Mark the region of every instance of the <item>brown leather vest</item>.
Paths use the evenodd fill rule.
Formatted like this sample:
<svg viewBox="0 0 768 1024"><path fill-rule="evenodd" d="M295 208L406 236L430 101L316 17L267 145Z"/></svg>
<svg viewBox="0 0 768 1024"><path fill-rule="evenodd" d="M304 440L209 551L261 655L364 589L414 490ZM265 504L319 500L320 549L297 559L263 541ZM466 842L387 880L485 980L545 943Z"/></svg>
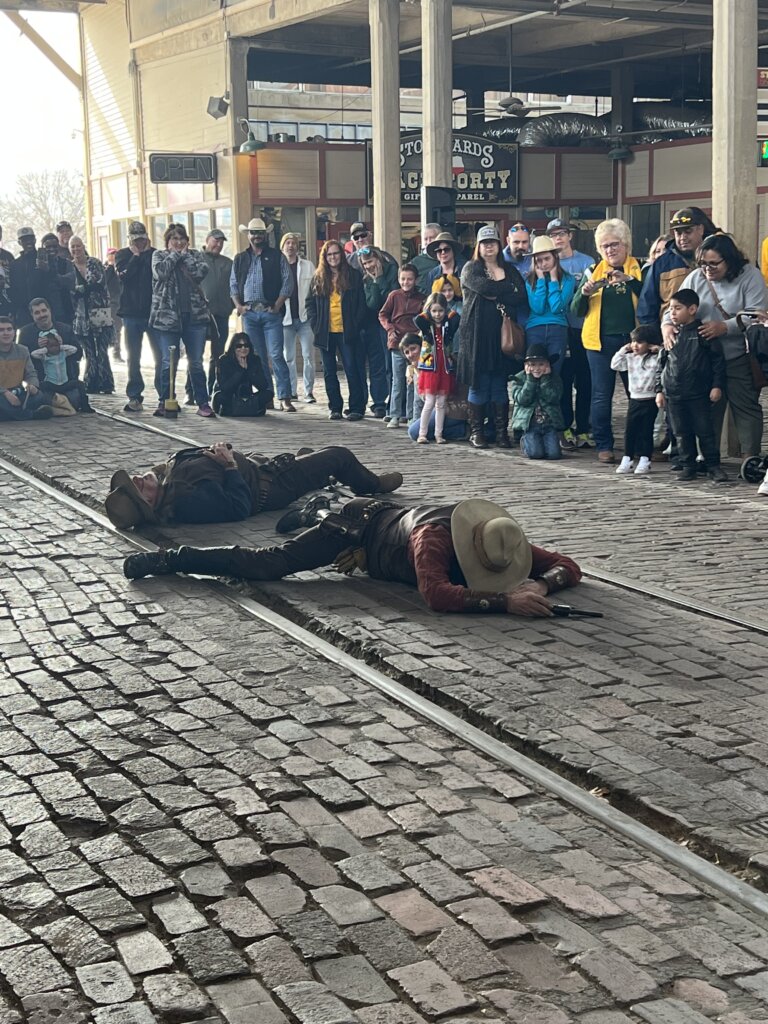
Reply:
<svg viewBox="0 0 768 1024"><path fill-rule="evenodd" d="M413 530L422 525L437 524L444 526L450 531L451 514L456 504L446 505L423 505L412 508L387 507L373 516L364 536L364 543L368 574L371 578L396 581L415 586L417 582L416 575L408 556L408 543ZM451 561L450 576L453 583L464 583L455 557ZM359 502L362 508L371 499L356 499L345 506L344 514Z"/></svg>

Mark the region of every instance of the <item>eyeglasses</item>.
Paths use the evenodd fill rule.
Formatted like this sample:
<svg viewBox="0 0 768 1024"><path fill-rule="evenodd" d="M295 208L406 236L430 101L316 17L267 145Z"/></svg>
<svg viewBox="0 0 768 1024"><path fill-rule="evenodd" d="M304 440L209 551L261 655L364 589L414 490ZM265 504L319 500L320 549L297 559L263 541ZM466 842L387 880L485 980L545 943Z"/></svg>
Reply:
<svg viewBox="0 0 768 1024"><path fill-rule="evenodd" d="M436 254L453 253L453 248L449 246L443 246L435 249Z"/></svg>
<svg viewBox="0 0 768 1024"><path fill-rule="evenodd" d="M359 241L367 238L370 232L363 232L365 233L360 233L352 235L352 239L355 241Z"/></svg>
<svg viewBox="0 0 768 1024"><path fill-rule="evenodd" d="M615 250L624 247L624 242L608 242L602 243L601 249L605 250Z"/></svg>
<svg viewBox="0 0 768 1024"><path fill-rule="evenodd" d="M705 271L709 269L715 269L723 263L725 262L724 258L716 261L706 261L702 260L698 261L698 267Z"/></svg>
<svg viewBox="0 0 768 1024"><path fill-rule="evenodd" d="M341 257L342 254L340 250L330 250L326 251L326 258L335 257Z"/></svg>

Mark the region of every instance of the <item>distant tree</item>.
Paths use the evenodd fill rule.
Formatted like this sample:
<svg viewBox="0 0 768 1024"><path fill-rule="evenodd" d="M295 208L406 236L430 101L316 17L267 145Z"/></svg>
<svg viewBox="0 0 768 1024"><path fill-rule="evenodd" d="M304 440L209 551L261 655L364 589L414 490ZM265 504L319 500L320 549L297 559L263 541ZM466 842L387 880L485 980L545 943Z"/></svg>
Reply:
<svg viewBox="0 0 768 1024"><path fill-rule="evenodd" d="M0 219L5 247L13 250L17 230L23 226L32 226L39 240L45 233L54 230L57 223L62 220L68 220L76 234L83 234L85 230L85 198L83 177L79 172L62 169L24 173L17 177L14 193L0 197Z"/></svg>

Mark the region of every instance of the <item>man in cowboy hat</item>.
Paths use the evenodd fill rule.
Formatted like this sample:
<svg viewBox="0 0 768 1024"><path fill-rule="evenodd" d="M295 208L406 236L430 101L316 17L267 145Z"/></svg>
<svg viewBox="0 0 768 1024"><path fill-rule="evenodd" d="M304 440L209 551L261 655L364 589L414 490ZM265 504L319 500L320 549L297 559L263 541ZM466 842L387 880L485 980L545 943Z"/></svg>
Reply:
<svg viewBox="0 0 768 1024"><path fill-rule="evenodd" d="M462 245L448 232L442 232L426 247L427 254L438 261L438 265L427 275L427 292L432 291L432 286L435 281L449 275L460 280L461 271L466 262L466 258L462 254Z"/></svg>
<svg viewBox="0 0 768 1024"><path fill-rule="evenodd" d="M284 356L283 320L285 303L294 289L289 263L281 252L267 244L267 228L263 218L251 218L248 225L240 225L239 230L249 236L249 246L235 257L230 276L230 293L237 312L243 318L243 327L266 371L270 364L276 381L276 390L281 410L289 412L296 411L291 399L290 372Z"/></svg>
<svg viewBox="0 0 768 1024"><path fill-rule="evenodd" d="M223 575L256 580L274 580L302 571L330 565L348 575L359 567L372 578L416 585L429 608L439 612L507 613L528 616L547 616L552 614L546 595L577 584L582 576L579 567L569 557L531 545L517 522L505 509L488 500L475 498L452 505L403 508L388 502L360 498L350 501L339 514L321 510L315 515L321 521L284 545L258 549L234 547L214 548L183 547L173 550L133 554L124 561L124 573L130 579L181 572Z"/></svg>
<svg viewBox="0 0 768 1024"><path fill-rule="evenodd" d="M208 448L188 448L175 453L168 461L143 474L132 474L121 469L113 475L105 502L107 514L114 525L126 529L148 523L182 522L203 523L240 521L259 512L281 509L308 492L326 486L331 477L348 486L357 494L390 493L402 484L402 475L396 472L376 475L359 462L352 452L341 446L328 447L318 451L304 450L295 455L284 453L273 458L255 453L240 453L225 443L217 443Z"/></svg>

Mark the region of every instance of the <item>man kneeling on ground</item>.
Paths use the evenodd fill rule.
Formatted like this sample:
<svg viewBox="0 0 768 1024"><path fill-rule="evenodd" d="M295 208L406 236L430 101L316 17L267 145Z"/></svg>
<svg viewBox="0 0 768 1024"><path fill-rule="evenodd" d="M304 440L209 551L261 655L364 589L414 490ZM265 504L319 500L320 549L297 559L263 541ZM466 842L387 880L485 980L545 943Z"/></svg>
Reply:
<svg viewBox="0 0 768 1024"><path fill-rule="evenodd" d="M578 565L569 557L531 545L517 522L502 507L484 499L469 499L454 505L405 508L373 499L357 498L345 505L340 514L321 510L315 514L321 521L284 545L258 549L235 547L213 548L182 547L172 550L132 554L124 562L124 574L130 579L180 572L227 576L261 581L278 579L297 572L333 565L340 573L351 574L358 567L370 577L417 586L428 607L437 612L505 613L533 617L553 614L545 595L577 584L582 577Z"/></svg>
<svg viewBox="0 0 768 1024"><path fill-rule="evenodd" d="M224 442L209 447L183 449L147 473L130 475L123 469L113 475L105 502L106 511L113 524L124 530L145 523L163 523L171 520L184 523L206 523L240 521L260 512L282 509L306 493L325 487L331 477L362 495L393 492L402 484L402 475L397 472L376 475L361 463L349 449L337 445L297 455L282 454L272 458L256 453L240 453Z"/></svg>

